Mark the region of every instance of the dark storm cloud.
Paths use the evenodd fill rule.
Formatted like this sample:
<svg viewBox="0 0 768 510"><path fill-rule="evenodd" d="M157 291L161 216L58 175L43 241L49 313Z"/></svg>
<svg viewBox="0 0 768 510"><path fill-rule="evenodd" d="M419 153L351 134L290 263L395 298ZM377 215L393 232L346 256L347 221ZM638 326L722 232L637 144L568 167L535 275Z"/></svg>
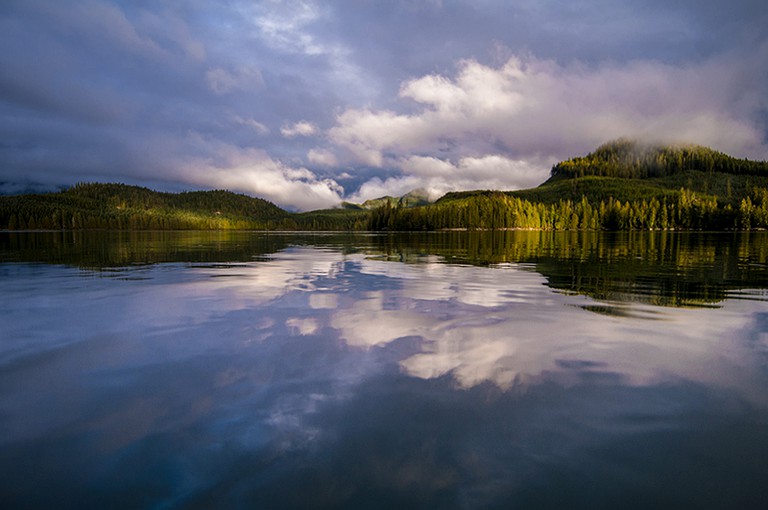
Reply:
<svg viewBox="0 0 768 510"><path fill-rule="evenodd" d="M670 2L655 0L643 2L600 0L585 2L567 2L548 0L519 0L514 2L394 1L335 2L339 14L328 28L351 41L360 62L375 62L374 71L385 73L397 70L396 80L401 81L424 73L448 72L458 58L473 58L489 65L498 56L493 50L500 46L516 53L532 53L540 58L567 61L597 62L605 60L652 59L672 63L708 55L744 41L746 32L762 32L768 17L762 3L753 1L722 2L718 0Z"/></svg>
<svg viewBox="0 0 768 510"><path fill-rule="evenodd" d="M410 186L431 188L435 194L456 187L515 187L539 183L553 161L616 136L679 131L745 156L766 158L768 15L760 2L639 2L598 0L574 3L547 1L330 1L294 0L232 1L214 4L195 0L164 2L6 0L0 7L0 181L69 184L81 180L111 180L141 183L171 189L222 187L248 192L296 208L329 206L348 196L363 199L372 193L399 192ZM514 62L522 62L519 76L510 73ZM478 86L475 80L489 80L490 90ZM489 96L500 103L483 110Z"/></svg>
<svg viewBox="0 0 768 510"><path fill-rule="evenodd" d="M305 172L292 172L291 161L306 155L306 149L287 142L280 132L281 124L312 118L331 118L329 109L340 102L308 79L326 65L301 55L284 59L244 26L248 17L234 9L208 19L208 12L189 3L148 11L145 6L114 4L95 0L83 2L20 2L6 4L2 12L4 54L0 58L4 70L0 82L3 144L2 153L4 179L55 182L102 179L135 181L186 182L189 187L216 186L219 181L210 174L243 159L237 153L259 154L252 159L250 173L267 172L266 182L284 179L286 186L312 187L318 184ZM274 183L262 190L235 179L231 184L242 189L281 197ZM294 205L319 205L300 196ZM270 146L272 155L252 150ZM285 166L272 158L286 158ZM283 177L286 172L299 178Z"/></svg>

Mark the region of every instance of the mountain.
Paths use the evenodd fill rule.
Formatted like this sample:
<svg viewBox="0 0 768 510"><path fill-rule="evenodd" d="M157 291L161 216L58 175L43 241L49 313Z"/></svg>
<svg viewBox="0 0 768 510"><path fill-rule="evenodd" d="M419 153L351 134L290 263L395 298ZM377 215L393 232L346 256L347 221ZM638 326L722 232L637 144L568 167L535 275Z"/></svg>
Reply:
<svg viewBox="0 0 768 510"><path fill-rule="evenodd" d="M399 200L400 199L392 196L385 196L377 198L366 200L359 206L362 208L367 210L371 210L388 205L391 207L397 206Z"/></svg>
<svg viewBox="0 0 768 510"><path fill-rule="evenodd" d="M399 206L408 208L421 206L430 204L433 202L430 198L430 194L425 190L420 188L412 190L401 197L385 196L374 199L369 199L362 203L360 207L364 209L371 210L387 205L391 207L395 207Z"/></svg>
<svg viewBox="0 0 768 510"><path fill-rule="evenodd" d="M415 207L432 204L433 202L430 197L430 193L426 190L422 188L418 188L411 191L399 198L398 204L404 207Z"/></svg>
<svg viewBox="0 0 768 510"><path fill-rule="evenodd" d="M507 192L484 190L448 193L432 205L408 210L374 210L369 227L374 230L497 229L523 228L557 230L598 229L741 229L768 228L768 162L738 159L702 146L647 144L632 140L620 139L604 145L587 155L566 160L555 165L548 180L537 188Z"/></svg>
<svg viewBox="0 0 768 510"><path fill-rule="evenodd" d="M768 162L738 159L702 146L649 144L627 139L620 139L603 145L585 156L568 159L553 166L549 179L536 188L507 192L508 195L534 202L552 204L562 200L580 201L583 196L591 202L598 202L612 198L623 202L632 201L672 198L684 189L738 206L741 199L747 197L755 187L768 187ZM489 192L481 191L455 192L446 194L438 202L464 198Z"/></svg>

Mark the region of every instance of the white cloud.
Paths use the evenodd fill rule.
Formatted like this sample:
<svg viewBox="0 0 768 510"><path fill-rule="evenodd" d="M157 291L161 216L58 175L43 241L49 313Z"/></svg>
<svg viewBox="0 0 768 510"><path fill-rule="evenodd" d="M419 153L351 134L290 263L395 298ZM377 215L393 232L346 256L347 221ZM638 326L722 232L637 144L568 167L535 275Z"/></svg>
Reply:
<svg viewBox="0 0 768 510"><path fill-rule="evenodd" d="M450 191L473 189L487 189L510 190L532 187L544 180L553 161L533 161L515 160L499 155L488 155L480 157L463 157L455 165L449 161L432 157L412 156L397 163L404 175L389 178L384 180L378 178L370 179L349 199L355 203L387 195L400 196L414 189L421 188L427 191L433 200Z"/></svg>
<svg viewBox="0 0 768 510"><path fill-rule="evenodd" d="M287 125L281 128L281 134L286 137L307 136L312 136L318 132L318 128L313 124L307 121L302 120L292 125Z"/></svg>
<svg viewBox="0 0 768 510"><path fill-rule="evenodd" d="M320 166L338 166L338 161L335 155L330 151L323 149L319 149L315 148L308 151L307 158L310 163Z"/></svg>
<svg viewBox="0 0 768 510"><path fill-rule="evenodd" d="M348 201L355 203L361 203L366 200L386 196L401 196L414 189L420 188L421 182L417 177L407 175L401 177L382 179L378 177L374 177L364 183L357 192L347 198Z"/></svg>
<svg viewBox="0 0 768 510"><path fill-rule="evenodd" d="M470 60L461 63L461 70L455 82L441 76L430 75L407 82L401 87L400 96L432 107L446 116L455 115L470 117L480 114L493 114L503 112L508 115L518 112L523 105L524 97L516 83L526 78L519 60L513 58L499 69L494 69Z"/></svg>
<svg viewBox="0 0 768 510"><path fill-rule="evenodd" d="M764 405L765 395L753 393L749 380L757 375L753 356L743 347L743 335L733 333L748 330L756 309L756 302L732 301L723 303L723 308L716 316L704 309L661 309L636 303L624 305L629 314L620 321L604 321L597 327L582 306L594 303L589 297L559 294L546 289L544 276L513 264L492 268L459 266L433 263L401 264L366 258L359 261L360 273L399 281L392 289L367 292L355 300L350 299L334 309L330 324L349 345L364 347L383 346L403 337L416 336L423 338L423 350L400 360L400 368L411 376L428 379L450 374L461 387L468 388L491 381L503 388L536 380L545 374L563 373L558 360L591 360L606 373L622 374L627 384L648 385L667 380L671 374L745 392L744 396ZM449 318L434 312L451 302ZM556 342L542 342L542 338L559 338ZM722 370L710 370L712 366L729 367ZM558 309L554 317L547 310ZM724 338L729 345L723 351Z"/></svg>
<svg viewBox="0 0 768 510"><path fill-rule="evenodd" d="M301 318L293 317L286 320L286 325L291 329L293 333L302 336L314 335L320 328L318 322L313 318Z"/></svg>
<svg viewBox="0 0 768 510"><path fill-rule="evenodd" d="M308 55L316 55L325 53L325 48L306 27L321 17L320 9L314 3L303 0L289 0L284 2L266 2L265 5L255 7L257 13L253 20L260 38L273 48L290 53L302 53Z"/></svg>
<svg viewBox="0 0 768 510"><path fill-rule="evenodd" d="M415 137L420 130L426 132L429 126L423 119L413 116L400 115L390 111L378 111L350 109L342 113L337 119L337 125L328 132L330 140L348 151L357 162L377 167L382 167L383 163L382 149L391 148L403 151L410 149L415 149L414 139L407 136Z"/></svg>
<svg viewBox="0 0 768 510"><path fill-rule="evenodd" d="M412 184L439 189L453 189L534 185L546 178L546 171L553 162L594 149L597 145L621 136L699 143L741 157L765 158L768 150L753 114L766 104L752 85L761 67L723 55L713 60L681 67L650 61L588 66L582 64L564 65L531 57L512 57L499 67L489 67L471 59L460 62L456 76L428 75L402 83L399 97L415 102L415 111L407 114L389 110L347 109L338 115L336 124L327 134L351 161L377 167L399 167L405 175L386 180L373 180L362 187L358 195L369 196L369 192L400 189ZM756 54L768 57L768 46L756 49ZM459 162L452 165L446 157Z"/></svg>
<svg viewBox="0 0 768 510"><path fill-rule="evenodd" d="M331 179L320 179L308 169L291 167L273 159L266 152L256 149L241 149L227 144L209 148L216 158L200 158L189 161L187 165L177 171L184 181L206 187L221 188L248 193L273 202L281 206L302 210L308 210L332 207L340 203L343 189L337 182Z"/></svg>
<svg viewBox="0 0 768 510"><path fill-rule="evenodd" d="M268 127L262 123L257 121L252 118L245 118L241 116L237 115L232 115L231 120L236 124L249 127L256 131L259 134L264 135L269 134L270 131Z"/></svg>

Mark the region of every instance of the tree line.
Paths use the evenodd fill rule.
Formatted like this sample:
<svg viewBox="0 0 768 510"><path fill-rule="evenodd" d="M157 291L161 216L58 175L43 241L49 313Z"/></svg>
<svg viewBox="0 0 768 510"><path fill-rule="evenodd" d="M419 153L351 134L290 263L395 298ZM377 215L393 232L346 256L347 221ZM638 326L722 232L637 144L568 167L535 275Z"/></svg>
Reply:
<svg viewBox="0 0 768 510"><path fill-rule="evenodd" d="M584 177L589 175L609 177L632 178L644 178L663 177L688 170L694 170L712 173L716 172L737 175L768 175L768 162L738 159L706 147L694 145L653 145L627 139L620 139L603 145L588 155L569 159L555 165L551 172L551 179Z"/></svg>
<svg viewBox="0 0 768 510"><path fill-rule="evenodd" d="M668 196L632 201L611 198L592 203L584 196L578 201L567 199L552 203L534 202L501 192L486 192L463 198L444 201L418 208L405 208L386 205L372 212L368 224L368 229L376 231L384 230L397 231L459 229L482 230L528 229L545 230L620 230L695 229L718 230L768 228L768 189L756 188L735 207L728 203L719 202L715 197L703 195L684 188Z"/></svg>
<svg viewBox="0 0 768 510"><path fill-rule="evenodd" d="M553 202L535 201L496 191L478 192L468 196L439 201L434 204L412 208L387 204L373 211L341 209L288 214L275 206L253 205L250 197L230 196L229 192L202 192L182 195L178 203L153 203L154 197L141 194L138 199L112 196L106 200L71 193L0 198L0 228L11 230L68 230L91 229L122 230L274 230L417 231L454 229L487 230L522 229L561 230L701 229L716 230L768 228L768 189L754 186L747 196L732 204L685 188L647 199L623 200L613 198L590 200L583 194L579 200L563 199Z"/></svg>
<svg viewBox="0 0 768 510"><path fill-rule="evenodd" d="M62 192L54 193L0 197L0 227L11 230L62 229L158 230L257 229L273 229L278 227L289 214L269 201L221 190L174 193L157 192L146 188L121 184L82 183Z"/></svg>

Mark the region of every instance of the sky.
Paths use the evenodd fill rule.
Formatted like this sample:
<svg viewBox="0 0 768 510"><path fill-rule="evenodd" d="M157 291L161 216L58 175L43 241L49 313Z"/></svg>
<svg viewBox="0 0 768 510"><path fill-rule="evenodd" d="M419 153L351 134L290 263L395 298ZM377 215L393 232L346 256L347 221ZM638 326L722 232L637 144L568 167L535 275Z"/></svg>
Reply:
<svg viewBox="0 0 768 510"><path fill-rule="evenodd" d="M768 160L768 13L763 0L287 0L164 0L1 0L0 19L0 193L67 186L80 182L120 182L169 191L227 189L267 199L289 210L313 210L424 188L434 199L452 190L528 188L545 181L554 162L588 153L604 142L621 137L706 145L740 158Z"/></svg>

